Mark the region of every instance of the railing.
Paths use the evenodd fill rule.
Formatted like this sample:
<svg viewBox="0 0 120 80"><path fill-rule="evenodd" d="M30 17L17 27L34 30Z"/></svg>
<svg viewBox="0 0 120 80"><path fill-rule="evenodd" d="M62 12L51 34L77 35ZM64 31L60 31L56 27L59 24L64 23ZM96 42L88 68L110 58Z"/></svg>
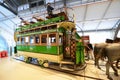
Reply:
<svg viewBox="0 0 120 80"><path fill-rule="evenodd" d="M16 29L16 31L20 31L29 29L33 28L38 27L49 24L63 21L65 20L65 17L63 16L57 16L59 17L52 18L44 21L36 22L36 23L24 26L20 26L22 27Z"/></svg>
<svg viewBox="0 0 120 80"><path fill-rule="evenodd" d="M120 20L118 20L114 27L111 29L116 31L115 32L113 37L115 40L120 29Z"/></svg>

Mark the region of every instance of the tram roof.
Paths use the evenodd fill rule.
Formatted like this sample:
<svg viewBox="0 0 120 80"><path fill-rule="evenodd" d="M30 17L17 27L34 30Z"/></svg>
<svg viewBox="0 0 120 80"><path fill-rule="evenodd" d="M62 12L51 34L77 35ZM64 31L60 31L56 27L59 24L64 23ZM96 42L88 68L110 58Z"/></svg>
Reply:
<svg viewBox="0 0 120 80"><path fill-rule="evenodd" d="M70 29L71 30L73 28L75 28L75 24L72 22L62 22L58 24L60 28L61 27L62 27L66 29Z"/></svg>

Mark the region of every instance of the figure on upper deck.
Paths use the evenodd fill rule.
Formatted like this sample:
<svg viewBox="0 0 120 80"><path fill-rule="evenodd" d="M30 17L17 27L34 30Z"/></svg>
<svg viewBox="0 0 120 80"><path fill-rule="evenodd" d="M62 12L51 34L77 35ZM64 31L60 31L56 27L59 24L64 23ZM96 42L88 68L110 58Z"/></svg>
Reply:
<svg viewBox="0 0 120 80"><path fill-rule="evenodd" d="M50 17L54 16L53 13L54 8L51 6L51 3L47 3L47 12Z"/></svg>

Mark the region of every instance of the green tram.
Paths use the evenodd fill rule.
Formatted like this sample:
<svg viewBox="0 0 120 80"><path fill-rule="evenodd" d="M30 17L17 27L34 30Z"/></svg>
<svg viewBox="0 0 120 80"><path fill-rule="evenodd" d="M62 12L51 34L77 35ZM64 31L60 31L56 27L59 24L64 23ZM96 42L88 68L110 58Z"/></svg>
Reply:
<svg viewBox="0 0 120 80"><path fill-rule="evenodd" d="M52 18L45 21L38 22L30 25L23 26L19 28L16 29L15 35L16 45L17 53L16 55L20 57L21 56L22 56L24 61L28 63L31 63L33 59L33 58L37 59L38 64L43 66L45 67L49 67L50 65L50 63L56 63L58 64L60 69L73 70L77 70L83 68L85 68L84 50L84 47L82 43L82 42L71 41L73 40L71 36L72 34L71 30L76 27L74 23L69 21L65 21L65 20L64 16L60 16L58 17ZM75 37L78 39L82 38L77 34L79 33L75 33ZM76 56L73 59L72 55ZM73 66L74 67L69 67L69 66Z"/></svg>

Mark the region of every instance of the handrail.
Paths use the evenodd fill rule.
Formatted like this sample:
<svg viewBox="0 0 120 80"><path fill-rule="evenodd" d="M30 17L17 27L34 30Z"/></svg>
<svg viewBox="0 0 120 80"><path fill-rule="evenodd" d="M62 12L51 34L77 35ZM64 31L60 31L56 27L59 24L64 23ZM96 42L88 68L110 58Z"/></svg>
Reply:
<svg viewBox="0 0 120 80"><path fill-rule="evenodd" d="M118 25L120 22L120 18L112 28L112 30L113 30L119 26L115 26Z"/></svg>
<svg viewBox="0 0 120 80"><path fill-rule="evenodd" d="M120 20L118 20L118 22L114 25L116 26L111 29L117 28L116 29L114 36L113 35L114 41L117 37L117 35L120 29Z"/></svg>
<svg viewBox="0 0 120 80"><path fill-rule="evenodd" d="M22 30L26 30L32 28L34 28L40 26L49 24L58 22L63 21L65 20L64 16L59 16L54 18L52 18L44 21L33 23L35 24L32 24L24 26L21 27L16 29L16 30L21 31Z"/></svg>

